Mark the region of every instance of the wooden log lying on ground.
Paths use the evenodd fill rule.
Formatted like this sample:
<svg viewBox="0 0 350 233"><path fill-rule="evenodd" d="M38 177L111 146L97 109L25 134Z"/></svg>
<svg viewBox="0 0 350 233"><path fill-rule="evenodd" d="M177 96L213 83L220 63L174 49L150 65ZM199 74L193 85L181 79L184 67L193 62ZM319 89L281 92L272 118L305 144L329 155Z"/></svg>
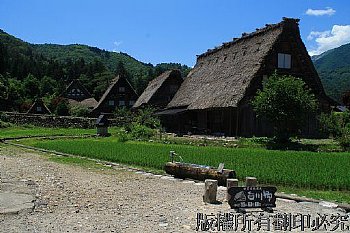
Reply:
<svg viewBox="0 0 350 233"><path fill-rule="evenodd" d="M184 163L176 162L170 162L166 163L164 168L166 172L167 173L173 175L175 176L173 177L185 179L188 178L203 181L206 179L213 179L218 181L218 185L225 186L226 186L226 183L227 179L232 178L236 178L236 174L234 170L223 169L222 172L218 172L216 168L208 167L200 165Z"/></svg>

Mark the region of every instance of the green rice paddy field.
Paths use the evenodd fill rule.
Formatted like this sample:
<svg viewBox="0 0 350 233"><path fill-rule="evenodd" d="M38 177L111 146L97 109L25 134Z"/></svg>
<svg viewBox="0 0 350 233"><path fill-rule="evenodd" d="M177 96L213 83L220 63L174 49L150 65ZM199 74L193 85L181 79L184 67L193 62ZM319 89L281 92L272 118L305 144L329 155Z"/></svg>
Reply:
<svg viewBox="0 0 350 233"><path fill-rule="evenodd" d="M165 163L169 161L169 151L174 150L183 158L184 162L209 165L216 167L222 162L225 163L225 167L236 171L238 178L242 179L247 176L253 176L257 177L260 183L280 185L298 188L309 188L325 190L335 190L350 191L350 153L336 152L324 152L282 151L268 150L261 148L234 148L212 147L202 147L183 145L173 145L149 142L137 142L133 141L125 142L119 142L117 138L109 138L67 139L45 140L33 140L26 142L33 146L78 155L105 160L145 167L151 169L156 169L161 170Z"/></svg>

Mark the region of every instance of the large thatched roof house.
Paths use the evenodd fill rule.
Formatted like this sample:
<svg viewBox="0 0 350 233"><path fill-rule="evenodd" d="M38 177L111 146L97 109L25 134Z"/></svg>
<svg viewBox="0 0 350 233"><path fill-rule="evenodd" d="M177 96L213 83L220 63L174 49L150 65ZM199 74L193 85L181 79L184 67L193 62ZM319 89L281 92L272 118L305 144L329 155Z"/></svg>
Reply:
<svg viewBox="0 0 350 233"><path fill-rule="evenodd" d="M167 117L165 122L168 129L178 131L202 130L211 133L230 135L252 136L271 135L272 127L265 121L257 119L250 105L251 100L258 90L262 88L262 81L275 71L280 74L289 74L303 79L316 96L320 104L321 109L326 111L329 107L329 102L316 71L301 38L297 19L283 18L282 22L269 25L252 33L243 33L241 38L236 38L232 41L210 50L198 56L196 65L185 79L180 88L164 112L159 114ZM309 121L302 133L306 136L312 136L317 134L317 119L311 115Z"/></svg>
<svg viewBox="0 0 350 233"><path fill-rule="evenodd" d="M160 109L166 107L175 94L179 88L183 80L181 76L181 72L178 70L170 70L161 74L161 75L150 81L148 85L144 91L141 95L137 100L133 107L136 108L147 106L151 106L155 108Z"/></svg>
<svg viewBox="0 0 350 233"><path fill-rule="evenodd" d="M97 102L92 96L89 92L79 80L73 80L67 87L65 91L63 92L62 97L67 98L71 106L82 106L87 108L92 109L97 105Z"/></svg>
<svg viewBox="0 0 350 233"><path fill-rule="evenodd" d="M122 108L120 107L130 108L134 105L136 100L137 100L138 96L132 86L126 78L119 75L111 81L110 85L101 98L98 103L96 107L93 109L92 114L96 116L102 113L111 113L117 109L115 108Z"/></svg>

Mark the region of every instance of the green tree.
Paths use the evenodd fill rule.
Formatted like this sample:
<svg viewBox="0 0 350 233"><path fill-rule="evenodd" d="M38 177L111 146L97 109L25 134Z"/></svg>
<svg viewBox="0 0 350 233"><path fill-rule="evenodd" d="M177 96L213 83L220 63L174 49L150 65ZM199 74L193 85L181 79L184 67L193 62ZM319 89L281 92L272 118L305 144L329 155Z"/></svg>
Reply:
<svg viewBox="0 0 350 233"><path fill-rule="evenodd" d="M9 86L7 78L0 74L0 110L6 110L6 103L8 99L8 92Z"/></svg>
<svg viewBox="0 0 350 233"><path fill-rule="evenodd" d="M8 81L6 77L0 74L0 99L5 100L7 99L8 93Z"/></svg>
<svg viewBox="0 0 350 233"><path fill-rule="evenodd" d="M304 81L298 78L292 76L280 75L274 72L263 85L263 89L258 91L257 94L251 103L258 117L263 117L270 121L274 126L276 140L280 142L284 142L288 141L291 135L299 131L304 124L309 114L315 113L318 105L315 97L307 87Z"/></svg>
<svg viewBox="0 0 350 233"><path fill-rule="evenodd" d="M28 75L23 81L23 87L25 92L25 96L28 98L33 99L40 96L40 83L38 79L34 76L32 74L28 74Z"/></svg>
<svg viewBox="0 0 350 233"><path fill-rule="evenodd" d="M41 80L40 85L40 90L41 96L43 96L50 95L54 93L55 89L57 86L57 81L56 81L52 78L48 76L44 76Z"/></svg>
<svg viewBox="0 0 350 233"><path fill-rule="evenodd" d="M69 114L69 105L68 101L64 99L63 101L59 102L56 108L56 112L55 110L56 115L63 116L68 116Z"/></svg>
<svg viewBox="0 0 350 233"><path fill-rule="evenodd" d="M13 78L9 78L8 81L9 85L8 88L8 105L11 106L11 110L18 110L20 106L24 100L23 95L24 97L24 91L23 84L18 80Z"/></svg>
<svg viewBox="0 0 350 233"><path fill-rule="evenodd" d="M117 65L115 73L117 75L119 75L123 77L128 78L129 76L129 75L125 67L123 62L119 61L117 64Z"/></svg>

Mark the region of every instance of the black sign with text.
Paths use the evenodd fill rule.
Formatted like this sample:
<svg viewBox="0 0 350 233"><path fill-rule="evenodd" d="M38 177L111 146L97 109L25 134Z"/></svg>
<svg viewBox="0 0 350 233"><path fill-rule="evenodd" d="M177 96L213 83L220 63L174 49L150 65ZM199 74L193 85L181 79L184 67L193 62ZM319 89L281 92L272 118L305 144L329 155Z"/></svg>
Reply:
<svg viewBox="0 0 350 233"><path fill-rule="evenodd" d="M231 197L228 201L229 205L233 208L257 208L276 207L276 203L275 205L276 199L275 192L277 191L276 187L232 187L228 189L228 193L229 193Z"/></svg>

